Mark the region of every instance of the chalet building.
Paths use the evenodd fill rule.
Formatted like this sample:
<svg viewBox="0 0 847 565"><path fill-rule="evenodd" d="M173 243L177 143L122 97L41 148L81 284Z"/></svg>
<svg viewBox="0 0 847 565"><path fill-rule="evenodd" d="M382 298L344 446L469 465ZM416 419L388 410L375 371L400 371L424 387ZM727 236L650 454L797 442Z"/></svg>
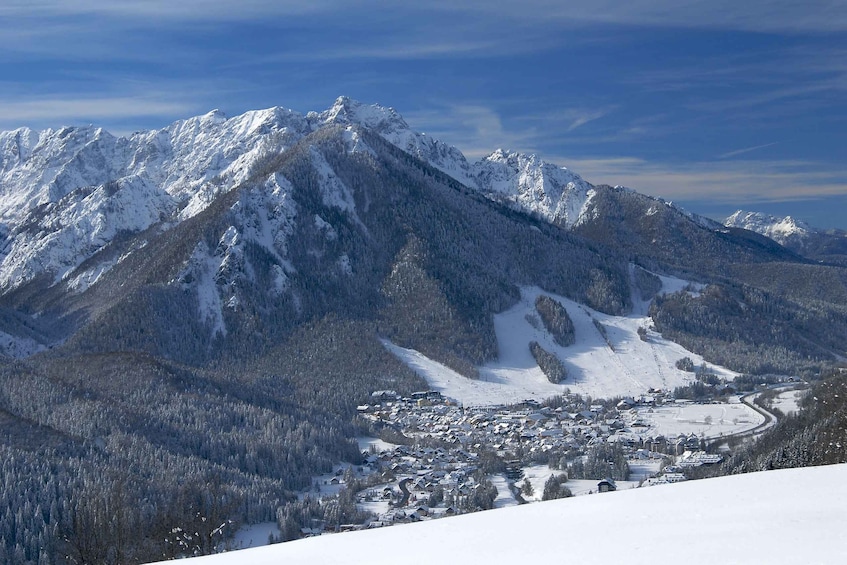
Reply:
<svg viewBox="0 0 847 565"><path fill-rule="evenodd" d="M598 482L597 488L599 493L608 492L612 492L617 489L616 485L613 479L608 478L602 480Z"/></svg>

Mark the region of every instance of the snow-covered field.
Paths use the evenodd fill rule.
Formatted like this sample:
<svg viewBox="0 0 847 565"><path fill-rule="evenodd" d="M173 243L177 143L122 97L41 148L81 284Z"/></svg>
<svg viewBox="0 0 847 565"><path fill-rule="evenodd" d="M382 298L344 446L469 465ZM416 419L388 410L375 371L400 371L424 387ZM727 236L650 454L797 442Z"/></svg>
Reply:
<svg viewBox="0 0 847 565"><path fill-rule="evenodd" d="M480 367L480 380L471 380L413 350L385 342L386 347L427 380L431 388L468 406L510 403L532 398L538 400L561 394L566 390L595 397L638 396L653 388L668 390L692 382L693 374L676 369L675 362L684 357L690 357L696 366L704 363L701 357L662 337L650 329L651 319L646 317L646 304L636 304L635 313L628 316L611 316L593 310L563 297L547 293L536 287L524 287L520 303L493 318L498 342L499 359ZM575 328L575 343L567 347L560 347L540 323L533 324L530 319L537 316L534 304L540 294L551 296L566 308ZM568 379L561 385L550 383L536 363L529 350L530 341L535 341L562 360L568 371ZM684 281L663 278L666 291L672 291L684 287ZM717 366L710 366L715 373L724 378L734 378L737 374ZM647 328L647 341L639 339L638 328ZM595 324L595 320L605 328L608 343Z"/></svg>
<svg viewBox="0 0 847 565"><path fill-rule="evenodd" d="M368 451L373 448L378 452L381 451L394 449L398 445L389 443L381 439L372 437L363 436L357 438L360 451Z"/></svg>
<svg viewBox="0 0 847 565"><path fill-rule="evenodd" d="M806 390L790 390L781 393L774 398L772 405L772 407L780 410L785 414L792 414L799 411L798 401L806 394Z"/></svg>
<svg viewBox="0 0 847 565"><path fill-rule="evenodd" d="M236 533L231 543L232 549L243 549L259 547L268 545L271 538L278 539L280 535L280 531L276 522L266 522L241 528Z"/></svg>
<svg viewBox="0 0 847 565"><path fill-rule="evenodd" d="M618 563L654 565L659 560L682 560L688 565L723 563L756 564L847 563L847 464L823 467L771 471L543 502L387 528L310 538L288 543L200 558L203 565L270 564L365 563L372 565L404 563L415 564L443 563L450 564L484 563L490 565L524 563Z"/></svg>
<svg viewBox="0 0 847 565"><path fill-rule="evenodd" d="M651 408L638 408L637 417L649 428L649 435L663 435L667 437L676 437L681 434L686 435L694 434L706 438L715 438L740 433L755 428L766 421L763 416L745 404L741 403L699 404L668 405Z"/></svg>
<svg viewBox="0 0 847 565"><path fill-rule="evenodd" d="M528 467L523 468L524 474L524 478L516 482L519 487L523 485L525 478L529 480L533 488L533 494L530 496L524 495L523 498L528 502L542 502L544 485L551 475L559 475L563 471L552 469L546 465L533 465ZM594 479L569 479L562 485L569 489L574 496L581 496L596 493L598 488L598 480ZM634 488L638 487L638 480L630 481L621 481L615 481L617 489L622 490ZM658 469L656 465L656 470L651 472L655 473Z"/></svg>

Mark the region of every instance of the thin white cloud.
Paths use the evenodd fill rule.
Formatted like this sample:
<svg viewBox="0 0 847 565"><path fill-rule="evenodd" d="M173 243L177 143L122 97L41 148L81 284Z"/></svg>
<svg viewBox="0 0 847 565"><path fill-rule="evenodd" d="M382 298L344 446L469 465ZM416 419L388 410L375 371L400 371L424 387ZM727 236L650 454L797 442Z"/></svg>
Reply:
<svg viewBox="0 0 847 565"><path fill-rule="evenodd" d="M460 3L449 0L434 0L418 5L400 4L383 0L182 0L57 0L7 0L0 8L0 16L40 15L45 16L104 16L118 18L150 18L198 21L228 21L304 15L320 15L366 11L446 14L450 17L460 16L496 17L505 21L562 24L594 23L633 26L661 26L691 28L710 28L776 32L830 32L847 30L847 4L841 1L823 0L807 0L803 3L792 0L655 0L530 0L495 3L485 0L466 0Z"/></svg>
<svg viewBox="0 0 847 565"><path fill-rule="evenodd" d="M737 156L751 152L761 149L773 146L778 144L780 142L773 142L740 149L724 153L718 156L719 159L725 159Z"/></svg>
<svg viewBox="0 0 847 565"><path fill-rule="evenodd" d="M573 30L591 24L631 27L660 27L684 29L711 29L779 33L827 33L847 31L847 3L840 0L810 0L800 3L793 0L666 0L527 0L520 2L491 2L487 0L431 0L425 3L400 5L384 0L329 0L310 2L279 3L270 1L253 0L247 2L247 13L275 14L280 10L296 13L337 13L341 11L377 11L441 17L447 22L457 19L496 20L514 26L530 25L536 28ZM198 5L207 4L202 0L190 0L185 8L169 7L167 0L155 0L151 3L171 14L195 12ZM222 0L221 6L206 12L229 13L243 3L235 0ZM129 5L144 4L144 0L136 0ZM101 1L92 0L87 4L103 4Z"/></svg>
<svg viewBox="0 0 847 565"><path fill-rule="evenodd" d="M811 0L801 3L790 0L711 0L579 0L563 3L558 0L527 0L523 2L493 3L481 0L458 2L439 0L418 4L388 2L383 0L188 0L11 0L0 4L0 17L5 19L0 38L32 34L49 37L39 31L52 25L70 26L81 32L89 30L95 43L97 36L124 29L155 31L165 25L217 24L224 25L241 22L253 22L284 27L287 22L295 22L302 29L314 29L316 36L336 27L350 31L346 38L336 35L331 43L345 48L325 50L324 57L438 57L458 50L484 54L488 49L500 54L510 49L539 51L548 48L551 41L576 41L581 34L568 33L588 25L684 28L705 28L794 33L847 31L847 3L828 0ZM38 48L38 44L14 46L13 41L1 41L4 47L24 50ZM399 30L397 36L405 41L384 42L386 30Z"/></svg>
<svg viewBox="0 0 847 565"><path fill-rule="evenodd" d="M589 123L600 119L606 116L614 110L614 107L606 107L608 108L594 109L578 109L569 111L564 114L570 122L565 131L567 132L571 132Z"/></svg>
<svg viewBox="0 0 847 565"><path fill-rule="evenodd" d="M719 29L779 33L820 33L847 31L847 3L841 1L811 0L800 2L793 0L702 0L576 0L565 2L558 0L528 0L521 2L493 4L485 0L473 0L460 3L456 10L496 11L507 17L520 20L532 19L541 22L569 22L585 24L608 24L630 27L642 26L699 29ZM448 10L449 0L437 0L432 2Z"/></svg>
<svg viewBox="0 0 847 565"><path fill-rule="evenodd" d="M150 117L188 117L189 113L197 110L195 106L186 102L140 96L116 96L95 98L62 98L31 100L19 99L0 99L0 129L11 129L27 125L39 127L101 122L105 120L123 120Z"/></svg>
<svg viewBox="0 0 847 565"><path fill-rule="evenodd" d="M632 157L560 159L556 160L595 184L624 185L643 193L670 200L709 201L716 203L783 202L837 195L847 195L847 170L820 163L805 161L759 161L749 160L685 163L660 163Z"/></svg>
<svg viewBox="0 0 847 565"><path fill-rule="evenodd" d="M421 112L411 112L403 114L411 127L457 147L470 159L482 158L498 148L521 150L532 145L539 134L535 127L518 130L505 127L500 113L486 105L476 104L464 105L439 105L438 109Z"/></svg>
<svg viewBox="0 0 847 565"><path fill-rule="evenodd" d="M0 7L0 16L35 16L48 17L87 16L102 16L114 18L149 18L198 21L245 20L271 16L289 16L316 13L339 7L340 2L329 0L288 0L284 1L262 0L147 0L12 0L3 3Z"/></svg>

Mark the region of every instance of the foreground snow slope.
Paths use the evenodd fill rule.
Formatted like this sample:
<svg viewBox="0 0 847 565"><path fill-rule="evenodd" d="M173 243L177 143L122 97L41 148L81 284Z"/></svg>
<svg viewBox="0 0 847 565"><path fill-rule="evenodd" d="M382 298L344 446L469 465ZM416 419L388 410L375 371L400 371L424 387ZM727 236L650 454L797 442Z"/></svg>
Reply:
<svg viewBox="0 0 847 565"><path fill-rule="evenodd" d="M847 465L772 471L573 498L508 508L390 528L319 537L203 558L202 565L301 563L365 563L369 565L407 563L484 563L488 565L526 563L618 563L655 565L659 561L681 561L688 565L722 563L758 564L847 563Z"/></svg>

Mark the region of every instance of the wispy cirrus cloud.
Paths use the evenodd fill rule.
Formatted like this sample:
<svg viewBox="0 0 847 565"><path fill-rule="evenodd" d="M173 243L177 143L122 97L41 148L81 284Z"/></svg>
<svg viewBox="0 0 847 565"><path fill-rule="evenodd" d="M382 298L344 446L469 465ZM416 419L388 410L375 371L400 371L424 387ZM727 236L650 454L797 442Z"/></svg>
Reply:
<svg viewBox="0 0 847 565"><path fill-rule="evenodd" d="M599 107L585 107L567 108L530 117L523 119L538 121L548 125L552 125L558 128L563 128L565 132L572 132L587 124L604 118L618 109L619 105L608 105Z"/></svg>
<svg viewBox="0 0 847 565"><path fill-rule="evenodd" d="M490 106L482 104L438 104L435 109L405 113L404 116L412 127L457 147L470 159L482 158L498 148L521 150L528 147L533 147L539 135L537 128L533 127L518 129L505 126L501 114Z"/></svg>
<svg viewBox="0 0 847 565"><path fill-rule="evenodd" d="M0 100L0 123L7 123L15 119L23 122L47 120L60 121L72 118L75 122L81 118L94 121L116 117L135 116L156 116L186 113L193 109L191 104L170 100L166 100L145 96L118 96L114 97L87 98L70 99L66 98L31 100Z"/></svg>
<svg viewBox="0 0 847 565"><path fill-rule="evenodd" d="M751 160L666 163L631 157L559 158L564 163L589 181L596 184L624 185L644 193L670 200L697 201L732 204L749 203L787 202L842 195L847 195L847 168L809 161L785 160Z"/></svg>
<svg viewBox="0 0 847 565"><path fill-rule="evenodd" d="M178 2L167 0L123 0L119 2L104 0L7 0L0 8L0 16L10 17L15 16L56 16L60 17L75 16L102 16L114 18L153 18L179 20L207 21L214 20L250 19L267 16L299 15L319 12L339 7L340 2L329 0L288 0L284 2L268 0L182 0Z"/></svg>
<svg viewBox="0 0 847 565"><path fill-rule="evenodd" d="M461 3L461 9L493 10L513 18L617 25L629 27L645 26L696 29L719 29L761 32L800 32L825 33L847 31L847 4L826 0L810 0L801 4L791 0L748 0L741 2L730 0L703 1L699 0L578 0L566 2L555 0L529 0L525 2L493 5L483 0L472 0ZM451 3L446 0L434 0L435 4L445 7Z"/></svg>
<svg viewBox="0 0 847 565"><path fill-rule="evenodd" d="M755 151L776 145L780 142L771 142L768 143L740 149L728 152L722 154L717 156L718 159L725 159L734 157Z"/></svg>
<svg viewBox="0 0 847 565"><path fill-rule="evenodd" d="M443 103L433 103L432 109L403 114L411 126L459 148L470 158L482 157L499 148L525 152L541 153L544 147L552 141L561 142L576 130L585 131L587 125L603 119L617 110L619 106L560 108L541 113L513 113L506 119L508 112L496 109L495 104L482 102L467 104L451 104ZM644 130L635 131L636 124L625 133L607 131L619 126L607 126L599 133L587 133L574 143L584 142L589 138L593 138L593 142L601 142L613 138L631 138ZM530 109L533 105L533 100L516 104ZM634 120L640 124L645 120Z"/></svg>
<svg viewBox="0 0 847 565"><path fill-rule="evenodd" d="M501 115L488 105L445 107L441 110L413 113L406 116L410 124L456 146L472 159L483 157L498 147L537 153L549 162L569 168L595 184L624 185L645 193L671 200L708 201L737 205L746 202L786 202L847 194L847 169L843 165L799 159L771 160L732 159L737 157L780 144L772 142L729 151L707 161L669 161L631 156L612 156L586 157L579 154L565 157L551 151L547 129L536 126L536 121L543 121L541 115L519 121L530 126L516 128L513 124L507 125ZM548 122L567 123L576 113L561 110L551 113ZM664 124L668 116L657 115L645 120L646 127L653 123Z"/></svg>
<svg viewBox="0 0 847 565"><path fill-rule="evenodd" d="M139 129L163 127L172 121L198 115L220 106L213 97L197 95L208 91L221 96L229 93L222 88L219 92L213 89L214 83L207 79L162 81L154 83L124 79L112 84L104 84L93 92L86 89L62 90L62 84L49 83L44 86L43 92L36 94L29 92L27 83L0 82L0 130L9 130L24 126L36 129L55 128L60 126L93 124L107 129L114 134L125 134ZM233 92L244 85L234 83L228 86ZM83 76L79 78L84 82L94 78Z"/></svg>
<svg viewBox="0 0 847 565"><path fill-rule="evenodd" d="M176 2L169 0L124 0L117 2L106 0L9 0L0 7L0 17L25 14L58 15L93 15L120 18L151 17L186 21L235 20L362 11L376 11L402 13L441 13L453 18L457 15L491 16L514 22L548 23L553 22L597 23L631 26L670 26L688 28L711 28L774 32L785 31L827 32L847 30L847 4L826 0L811 0L801 3L790 0L748 0L742 3L730 0L701 1L697 0L575 0L565 3L558 0L526 0L522 2L493 3L483 0L469 0L459 3L448 0L433 0L421 5L401 4L384 0L291 0L283 2L272 0L183 0Z"/></svg>

